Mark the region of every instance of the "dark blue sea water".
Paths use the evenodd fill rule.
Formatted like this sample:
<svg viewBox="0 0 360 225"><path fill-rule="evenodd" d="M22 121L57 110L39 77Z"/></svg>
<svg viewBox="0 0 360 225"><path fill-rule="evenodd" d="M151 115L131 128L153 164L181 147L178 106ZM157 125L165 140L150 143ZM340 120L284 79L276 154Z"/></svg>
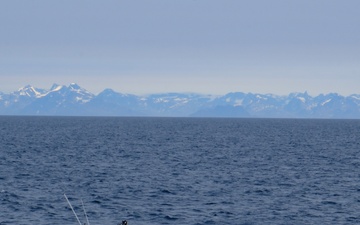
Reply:
<svg viewBox="0 0 360 225"><path fill-rule="evenodd" d="M92 225L114 225L127 218L129 225L170 224L343 224L360 224L360 120L298 120L276 119L206 119L184 118L98 118L76 117L0 117L0 224L53 225L78 224L64 197L66 193L83 223L85 220L81 206L82 199Z"/></svg>

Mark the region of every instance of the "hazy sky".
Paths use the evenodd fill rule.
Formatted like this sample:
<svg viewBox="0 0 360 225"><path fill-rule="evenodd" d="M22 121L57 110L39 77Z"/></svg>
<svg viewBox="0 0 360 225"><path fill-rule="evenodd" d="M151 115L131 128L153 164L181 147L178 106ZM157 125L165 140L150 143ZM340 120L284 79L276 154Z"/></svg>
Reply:
<svg viewBox="0 0 360 225"><path fill-rule="evenodd" d="M192 92L212 94L222 94L235 91L282 94L307 91L314 96L320 93L337 92L344 95L360 92L360 0L101 0L63 0L59 1L39 0L1 0L0 5L0 91L10 92L28 84L41 88L49 88L54 83L69 85L72 81L97 94L105 88L111 88L119 92L138 94L166 92Z"/></svg>

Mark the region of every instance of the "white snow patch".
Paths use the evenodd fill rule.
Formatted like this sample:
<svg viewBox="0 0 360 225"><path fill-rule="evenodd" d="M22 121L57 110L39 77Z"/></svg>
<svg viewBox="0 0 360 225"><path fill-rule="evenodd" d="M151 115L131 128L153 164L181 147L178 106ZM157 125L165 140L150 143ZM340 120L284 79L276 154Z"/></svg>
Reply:
<svg viewBox="0 0 360 225"><path fill-rule="evenodd" d="M323 106L331 101L333 99L329 99L324 102L320 104L322 105L320 106Z"/></svg>
<svg viewBox="0 0 360 225"><path fill-rule="evenodd" d="M54 90L53 88L52 92L58 91L63 88L63 85L61 85L57 86Z"/></svg>
<svg viewBox="0 0 360 225"><path fill-rule="evenodd" d="M85 103L90 102L91 99L83 99L79 97L77 97L76 100L80 102Z"/></svg>
<svg viewBox="0 0 360 225"><path fill-rule="evenodd" d="M360 100L360 96L356 96L355 95L351 96L353 99Z"/></svg>
<svg viewBox="0 0 360 225"><path fill-rule="evenodd" d="M243 100L244 99L237 99L236 101L235 99L235 103L234 106L242 106Z"/></svg>
<svg viewBox="0 0 360 225"><path fill-rule="evenodd" d="M41 93L37 91L36 90L34 87L31 87L31 89L35 94L35 95L38 99L40 95L41 97Z"/></svg>
<svg viewBox="0 0 360 225"><path fill-rule="evenodd" d="M184 104L189 102L189 99L187 98L175 98L174 101L179 102L178 104L182 104L181 103Z"/></svg>
<svg viewBox="0 0 360 225"><path fill-rule="evenodd" d="M164 102L165 103L169 102L169 100L161 98L159 98L155 100L155 103L160 103Z"/></svg>
<svg viewBox="0 0 360 225"><path fill-rule="evenodd" d="M38 94L40 95L36 97L39 98L46 96L51 93L54 92L56 92L60 90L65 86L62 85L58 85L57 87L43 94Z"/></svg>
<svg viewBox="0 0 360 225"><path fill-rule="evenodd" d="M20 93L21 96L25 96L28 95L29 96L26 92L22 91Z"/></svg>
<svg viewBox="0 0 360 225"><path fill-rule="evenodd" d="M260 96L261 95L256 95L256 98L260 99L267 100L268 98Z"/></svg>
<svg viewBox="0 0 360 225"><path fill-rule="evenodd" d="M304 97L297 97L297 100L298 98L301 102L305 103L306 101Z"/></svg>

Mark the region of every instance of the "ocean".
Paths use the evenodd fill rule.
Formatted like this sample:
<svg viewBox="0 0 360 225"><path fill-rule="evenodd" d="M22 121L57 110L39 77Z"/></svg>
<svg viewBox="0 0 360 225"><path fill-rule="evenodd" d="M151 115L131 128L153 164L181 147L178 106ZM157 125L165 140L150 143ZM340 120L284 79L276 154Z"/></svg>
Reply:
<svg viewBox="0 0 360 225"><path fill-rule="evenodd" d="M83 204L91 225L116 225L127 219L129 225L170 224L192 225L213 224L241 225L260 224L360 224L360 120L264 119L156 118L77 117L24 117L0 116L0 224L69 225L78 223L64 196L67 195L82 224L86 223Z"/></svg>

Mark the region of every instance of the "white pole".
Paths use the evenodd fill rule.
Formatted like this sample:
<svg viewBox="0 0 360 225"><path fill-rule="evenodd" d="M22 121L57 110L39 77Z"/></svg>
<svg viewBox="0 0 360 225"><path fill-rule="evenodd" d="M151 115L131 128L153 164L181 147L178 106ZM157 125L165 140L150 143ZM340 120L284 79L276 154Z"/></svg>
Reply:
<svg viewBox="0 0 360 225"><path fill-rule="evenodd" d="M80 225L82 225L76 213L71 204L66 195L65 193L64 196L68 203L76 218L79 224Z"/></svg>

